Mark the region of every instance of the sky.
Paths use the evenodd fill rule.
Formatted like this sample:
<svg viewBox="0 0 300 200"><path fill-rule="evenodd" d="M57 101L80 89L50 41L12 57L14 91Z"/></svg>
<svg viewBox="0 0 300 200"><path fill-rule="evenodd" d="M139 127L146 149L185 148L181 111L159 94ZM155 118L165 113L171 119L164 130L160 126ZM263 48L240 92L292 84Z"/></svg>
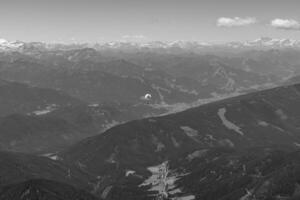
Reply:
<svg viewBox="0 0 300 200"><path fill-rule="evenodd" d="M87 42L132 41L140 42L149 41L172 41L179 40L190 41L213 42L243 41L252 40L262 37L285 38L300 40L300 0L0 0L0 37L9 40L56 42Z"/></svg>

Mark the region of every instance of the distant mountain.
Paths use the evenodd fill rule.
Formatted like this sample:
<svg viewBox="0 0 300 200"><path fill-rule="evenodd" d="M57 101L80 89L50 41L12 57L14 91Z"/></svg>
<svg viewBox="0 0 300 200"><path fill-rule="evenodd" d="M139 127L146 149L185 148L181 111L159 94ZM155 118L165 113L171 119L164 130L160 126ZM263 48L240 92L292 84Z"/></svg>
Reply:
<svg viewBox="0 0 300 200"><path fill-rule="evenodd" d="M266 37L262 37L252 41L240 42L235 42L227 43L226 45L230 47L237 48L260 48L264 49L279 48L299 48L300 46L300 41L290 39L286 39L286 38L281 39Z"/></svg>
<svg viewBox="0 0 300 200"><path fill-rule="evenodd" d="M255 170L254 164L261 158L259 168L268 163L275 168L280 167L268 160L268 154L262 158L262 151L275 151L290 152L298 149L300 145L299 125L300 121L299 102L300 84L292 86L281 87L232 98L212 103L171 115L134 121L111 128L101 135L89 138L59 154L62 159L68 162L78 163L85 169L103 178L103 184L112 191L111 196L106 198L117 199L121 196L125 199L134 199L134 194L141 195L158 195L156 191L161 195L166 191L153 186L151 190L150 183L154 184L155 180L159 182L167 182L172 180L157 178L166 176L174 181L169 183L178 194L192 199L203 198L209 200L209 196L201 196L194 187L181 181L188 180L188 174L192 173L197 181L201 181L204 176L193 164L193 159L202 158L207 162L200 162L204 170L212 169L210 173L216 173L212 182L204 182L210 185L215 184L217 179L227 185L231 184L236 175L235 168L230 167L224 179L216 176L221 173L213 172L212 166L221 171L226 162L233 162L232 166L237 166L233 163L242 161L235 161L235 155L238 160L249 159L254 161L244 165L251 165L251 170ZM210 197L212 199L222 199L234 192L235 186L229 187L223 193L214 193L219 196ZM249 173L243 188L253 188L251 184L256 178ZM219 189L224 189L222 184L213 190L207 189L210 195ZM233 199L238 199L243 196L243 192L239 192ZM274 162L281 162L282 157L277 158L274 152ZM222 159L228 160L223 164L213 164ZM243 181L243 177L237 177L235 181ZM172 196L171 187L167 193ZM186 161L188 166L183 166ZM295 186L290 186L291 191ZM132 194L126 191L134 191ZM276 177L270 174L271 177ZM238 185L243 185L239 182Z"/></svg>
<svg viewBox="0 0 300 200"><path fill-rule="evenodd" d="M67 62L66 67L48 66L44 66L37 63L29 63L26 61L18 62L8 63L0 65L1 77L7 79L22 82L26 82L32 85L49 88L58 89L63 91L70 95L91 103L102 103L112 101L130 103L138 103L142 101L139 99L147 93L151 93L153 97L153 102L160 102L161 101L158 90L155 84L142 77L121 76L106 72L100 69L89 69L87 62L80 66L86 66L80 68L70 69ZM176 92L179 98L188 95L195 100L197 98L193 95L177 90ZM96 67L97 67L97 64L89 63ZM166 93L163 89L162 87L162 92Z"/></svg>
<svg viewBox="0 0 300 200"><path fill-rule="evenodd" d="M99 199L85 191L77 189L67 184L54 181L45 180L41 179L33 179L35 180L30 180L12 185L7 186L0 188L0 199L3 200L63 200L95 200Z"/></svg>
<svg viewBox="0 0 300 200"><path fill-rule="evenodd" d="M97 134L115 125L126 122L130 120L161 114L167 111L162 108L155 108L142 101L137 105L133 104L122 104L114 102L98 104L90 104L77 99L57 90L40 88L21 83L1 80L0 85L0 134L2 138L0 145L0 150L7 150L32 153L51 153L56 152L86 137Z"/></svg>
<svg viewBox="0 0 300 200"><path fill-rule="evenodd" d="M181 53L184 51L194 52L196 53L203 52L204 49L223 48L246 49L254 48L259 49L284 48L300 48L300 41L291 39L283 38L279 38L262 37L257 39L243 42L238 41L213 43L213 42L185 41L161 41L139 42L133 42L119 41L93 44L83 43L66 44L60 43L29 42L15 41L8 41L4 39L0 39L0 50L5 51L16 51L28 53L46 51L70 50L86 48L92 48L103 51L104 50L118 50L135 52L138 51L148 51L170 53Z"/></svg>
<svg viewBox="0 0 300 200"><path fill-rule="evenodd" d="M94 103L100 103L113 101L115 102L136 104L141 102L140 98L148 93L152 94L152 99L151 104L163 104L190 103L202 99L212 98L218 96L223 96L246 92L250 90L257 90L276 86L278 82L270 76L242 69L234 68L227 64L220 58L205 56L185 56L179 57L165 56L159 57L150 55L150 61L146 62L143 57L139 58L138 54L135 59L127 58L121 59L115 58L101 62L97 61L98 57L85 55L88 51L82 49L84 56L79 61L73 57L76 61L71 61L64 57L52 55L50 64L48 58L45 60L41 58L32 60L3 61L0 65L1 78L16 81L23 82L40 87L60 90L72 96L87 102ZM77 51L76 56L81 55ZM63 55L69 53L64 51Z"/></svg>
<svg viewBox="0 0 300 200"><path fill-rule="evenodd" d="M49 44L38 42L25 43L19 42L23 44L21 48L17 48L13 51L4 51L2 57L10 57L9 61L19 58L25 59L34 58L48 64L61 65L71 65L67 62L79 63L82 61L92 60L98 63L105 63L113 59L125 59L130 62L134 59L142 58L152 63L156 60L155 55L159 56L159 59L164 60L164 56L173 55L182 57L188 57L202 55L212 55L224 57L239 58L247 58L243 62L239 63L240 68L245 66L249 71L254 64L258 71L260 66L265 69L264 65L269 65L268 72L272 73L273 69L270 67L274 65L275 70L289 68L295 65L299 66L299 60L298 56L300 48L300 41L289 39L276 39L267 37L263 37L252 41L219 43L206 43L194 41L180 41L164 42L160 41L144 43L120 42L114 42L98 44ZM268 52L273 52L273 55L268 55ZM128 56L134 57L130 60ZM263 60L262 56L268 58ZM83 66L87 67L86 62ZM3 45L8 42L2 42ZM289 69L284 71L288 73ZM249 65L244 63L249 63Z"/></svg>
<svg viewBox="0 0 300 200"><path fill-rule="evenodd" d="M69 96L65 94L60 91L58 91L51 89L46 89L35 87L20 83L0 80L0 116L4 116L10 114L17 113L21 113L25 114L34 112L38 114L44 112L50 111L59 107L70 105L78 105L83 104L83 102L75 98Z"/></svg>

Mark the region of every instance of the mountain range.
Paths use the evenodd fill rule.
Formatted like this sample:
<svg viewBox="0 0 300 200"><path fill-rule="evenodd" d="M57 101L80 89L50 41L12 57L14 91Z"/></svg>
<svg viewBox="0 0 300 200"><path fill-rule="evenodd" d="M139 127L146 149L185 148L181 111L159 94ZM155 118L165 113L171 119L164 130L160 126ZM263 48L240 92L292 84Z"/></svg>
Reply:
<svg viewBox="0 0 300 200"><path fill-rule="evenodd" d="M215 43L192 41L169 41L135 42L126 42L126 41L99 43L94 44L82 43L65 44L61 43L52 43L52 44L40 42L31 42L13 41L9 41L4 39L0 39L0 46L1 50L26 50L31 48L48 49L52 50L63 49L69 49L89 47L101 50L104 49L132 49L136 48L143 49L166 49L171 48L176 49L182 49L201 50L201 49L215 46L216 47L238 48L242 49L253 48L300 48L300 41L285 38L277 39L279 38L262 37L251 41L239 42L234 41L232 42L223 42Z"/></svg>
<svg viewBox="0 0 300 200"><path fill-rule="evenodd" d="M48 44L40 42L11 42L0 39L0 199L7 200L72 200L128 200L150 200L157 199L180 200L196 200L200 199L217 200L285 200L300 199L300 170L299 166L300 128L300 56L300 42L286 39L261 38L254 41L217 44L181 41L140 43L116 42L101 44Z"/></svg>

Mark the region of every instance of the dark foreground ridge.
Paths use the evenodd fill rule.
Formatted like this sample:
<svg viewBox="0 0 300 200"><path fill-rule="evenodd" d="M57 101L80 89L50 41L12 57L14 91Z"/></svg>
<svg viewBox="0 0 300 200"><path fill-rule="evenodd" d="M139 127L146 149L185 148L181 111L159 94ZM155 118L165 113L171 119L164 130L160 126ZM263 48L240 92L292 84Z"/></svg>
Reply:
<svg viewBox="0 0 300 200"><path fill-rule="evenodd" d="M39 179L35 179L1 188L0 189L0 200L101 200L86 192L87 191L77 189L67 184L54 181Z"/></svg>
<svg viewBox="0 0 300 200"><path fill-rule="evenodd" d="M98 193L107 199L151 199L155 196L163 195L168 198L197 199L239 199L246 195L254 197L260 195L264 198L274 199L281 195L287 198L293 196L300 179L298 165L298 153L291 153L299 149L300 143L299 127L300 121L300 84L296 85L286 86L249 94L220 101L187 110L183 112L165 116L134 121L112 128L100 135L88 138L59 154L61 159L79 166L100 178L102 190L99 188ZM285 184L285 190L280 186ZM284 181L279 184L279 180Z"/></svg>

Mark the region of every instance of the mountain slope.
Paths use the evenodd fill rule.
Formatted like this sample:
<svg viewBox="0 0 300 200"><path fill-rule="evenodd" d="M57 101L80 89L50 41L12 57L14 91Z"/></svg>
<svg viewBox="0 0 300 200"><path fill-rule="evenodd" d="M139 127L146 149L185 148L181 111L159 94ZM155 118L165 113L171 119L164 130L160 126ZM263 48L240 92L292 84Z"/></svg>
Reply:
<svg viewBox="0 0 300 200"><path fill-rule="evenodd" d="M174 188L167 190L170 197L174 192L178 195L191 194L197 199L210 199L214 200L220 199L225 200L246 199L250 200L261 199L282 199L299 198L300 169L299 166L299 151L293 152L286 151L274 148L254 148L241 151L213 149L202 149L201 153L190 155L183 159L179 160L175 163L170 164L170 176L174 176L178 178ZM183 176L177 177L181 173L185 172Z"/></svg>
<svg viewBox="0 0 300 200"><path fill-rule="evenodd" d="M55 152L80 140L81 139L93 134L93 132L83 131L85 127L81 129L77 127L73 124L66 121L62 119L49 116L48 115L44 116L26 115L14 114L0 118L1 150L7 150L39 154L44 153Z"/></svg>
<svg viewBox="0 0 300 200"><path fill-rule="evenodd" d="M79 163L87 170L102 177L106 181L108 187L114 186L115 190L114 194L119 193L125 196L127 188L138 194L140 189L149 195L148 187L141 187L142 183L150 176L149 172L154 173L161 168L168 171L164 162L171 161L170 171L180 170L181 163L172 167L172 163L187 157L191 160L202 155L201 150L217 149L217 153L210 160L220 157L225 160L227 156L219 155L223 150L237 152L239 160L239 154L247 149L253 149L257 153L253 155L257 160L263 149L277 149L285 151L292 151L299 148L300 140L299 130L300 118L299 102L300 96L300 84L292 86L281 87L232 98L208 104L179 113L165 116L134 121L109 129L103 134L86 139L58 155L68 162ZM134 198L132 193L124 199ZM182 169L182 174L191 173ZM197 168L191 168L190 171L197 170ZM218 163L217 168L223 168ZM236 155L230 152L229 156ZM183 185L183 190L188 186ZM209 161L205 166L209 167ZM251 155L246 153L246 157ZM115 196L113 198L119 199Z"/></svg>
<svg viewBox="0 0 300 200"><path fill-rule="evenodd" d="M66 184L54 181L45 180L41 179L36 179L11 185L0 188L0 199L3 200L63 200L96 200L98 199L85 191L77 189L73 187Z"/></svg>
<svg viewBox="0 0 300 200"><path fill-rule="evenodd" d="M0 150L5 150L37 154L54 153L60 151L69 146L87 137L101 133L107 129L130 120L142 118L163 113L165 109L154 109L147 104L131 105L111 103L105 104L97 104L87 105L83 104L58 107L48 112L43 112L37 113L37 110L32 114L25 115L21 114L13 114L2 117L0 117L0 134L1 138L0 145Z"/></svg>
<svg viewBox="0 0 300 200"><path fill-rule="evenodd" d="M78 105L83 103L79 100L69 96L61 92L50 89L45 89L34 87L29 86L25 84L0 80L0 94L1 92L0 101L0 116L4 116L10 114L16 113L20 113L25 114L34 112L39 113L43 113L42 111L46 112L61 106L72 105Z"/></svg>
<svg viewBox="0 0 300 200"><path fill-rule="evenodd" d="M97 179L92 178L87 174L76 167L70 165L62 162L57 159L58 158L52 157L51 159L43 156L36 156L27 154L19 153L7 152L1 151L0 154L0 178L1 176L0 186L17 183L31 179L45 179L57 181L67 183L76 187L80 188L85 189L89 188L88 183L92 182Z"/></svg>
<svg viewBox="0 0 300 200"><path fill-rule="evenodd" d="M296 142L299 142L298 128L300 111L296 109L299 104L300 92L300 85L293 86L282 87L232 98L205 105L179 113L156 118L151 118L130 122L110 129L103 134L88 139L80 143L69 150L71 158L76 158L76 148L87 145L86 151L93 151L93 145L98 146L102 149L113 150L113 146L119 146L119 153L128 152L128 145L125 145L125 141L132 144L137 143L136 147L155 153L157 146L163 146L160 150L170 156L174 150L186 148L176 148L171 138L178 140L179 146L188 144L184 140L189 143L189 148L195 146L204 147L228 145L240 148L247 146L275 145L292 145L297 148ZM143 142L153 141L153 144L145 145ZM103 153L103 152L97 155L100 157ZM82 155L79 150L78 156ZM137 150L136 152L142 152Z"/></svg>

